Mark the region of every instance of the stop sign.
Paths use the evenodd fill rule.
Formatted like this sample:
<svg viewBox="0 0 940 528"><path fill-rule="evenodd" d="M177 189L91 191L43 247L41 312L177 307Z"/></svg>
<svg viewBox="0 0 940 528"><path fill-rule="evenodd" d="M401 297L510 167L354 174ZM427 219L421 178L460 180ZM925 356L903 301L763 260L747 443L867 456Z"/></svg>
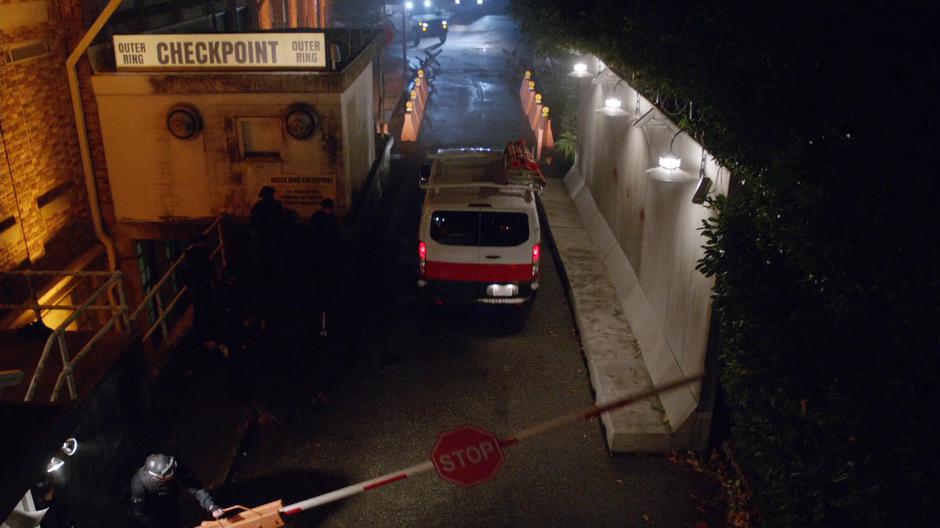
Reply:
<svg viewBox="0 0 940 528"><path fill-rule="evenodd" d="M504 456L497 437L482 429L468 425L441 434L431 454L432 461L440 477L465 486L472 486L490 479L504 462Z"/></svg>

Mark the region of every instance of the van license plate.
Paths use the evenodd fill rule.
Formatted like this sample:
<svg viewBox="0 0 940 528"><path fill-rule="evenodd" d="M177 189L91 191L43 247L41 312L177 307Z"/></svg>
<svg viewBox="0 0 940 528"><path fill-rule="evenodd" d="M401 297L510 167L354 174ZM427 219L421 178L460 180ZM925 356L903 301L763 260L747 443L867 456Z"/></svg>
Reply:
<svg viewBox="0 0 940 528"><path fill-rule="evenodd" d="M487 295L493 297L511 297L518 294L518 286L511 284L490 284L487 288Z"/></svg>

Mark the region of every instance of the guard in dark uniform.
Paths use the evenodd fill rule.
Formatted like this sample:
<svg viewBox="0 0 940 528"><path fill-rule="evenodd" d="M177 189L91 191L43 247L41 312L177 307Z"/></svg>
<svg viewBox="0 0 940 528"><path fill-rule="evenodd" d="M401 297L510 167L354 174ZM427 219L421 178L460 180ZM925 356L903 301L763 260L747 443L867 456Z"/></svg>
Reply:
<svg viewBox="0 0 940 528"><path fill-rule="evenodd" d="M146 460L145 464L132 477L130 486L131 490L132 515L139 525L145 528L180 528L178 497L181 489L194 496L201 506L216 519L223 515L223 511L191 473L180 467L174 457L162 454L152 454Z"/></svg>

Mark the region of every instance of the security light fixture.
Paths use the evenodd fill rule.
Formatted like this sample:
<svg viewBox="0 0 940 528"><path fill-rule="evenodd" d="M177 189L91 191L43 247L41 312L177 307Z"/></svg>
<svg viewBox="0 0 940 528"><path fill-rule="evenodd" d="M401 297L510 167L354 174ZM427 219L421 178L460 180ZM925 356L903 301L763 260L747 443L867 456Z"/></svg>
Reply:
<svg viewBox="0 0 940 528"><path fill-rule="evenodd" d="M477 0L477 5L483 5L484 1L482 0Z"/></svg>
<svg viewBox="0 0 940 528"><path fill-rule="evenodd" d="M675 139L686 130L680 129L673 136L670 142L669 151L659 157L658 166L645 171L654 179L667 182L683 182L691 180L691 175L685 171L681 170L681 159L674 152L673 148Z"/></svg>
<svg viewBox="0 0 940 528"><path fill-rule="evenodd" d="M625 116L629 114L622 109L622 101L615 97L609 97L605 99L604 107L595 110L598 112L610 117Z"/></svg>
<svg viewBox="0 0 940 528"><path fill-rule="evenodd" d="M430 8L432 4L430 0L424 0L423 4L425 8Z"/></svg>
<svg viewBox="0 0 940 528"><path fill-rule="evenodd" d="M574 64L572 72L569 75L573 77L584 78L591 75L587 72L588 68L586 64L582 62Z"/></svg>
<svg viewBox="0 0 940 528"><path fill-rule="evenodd" d="M414 5L412 1L409 1L405 2L405 9L408 10L412 10L414 7Z"/></svg>
<svg viewBox="0 0 940 528"><path fill-rule="evenodd" d="M461 1L462 0L454 0L455 4L456 5L460 5Z"/></svg>
<svg viewBox="0 0 940 528"><path fill-rule="evenodd" d="M670 152L659 157L658 165L662 168L668 170L675 170L680 168L681 164L681 161L674 153Z"/></svg>

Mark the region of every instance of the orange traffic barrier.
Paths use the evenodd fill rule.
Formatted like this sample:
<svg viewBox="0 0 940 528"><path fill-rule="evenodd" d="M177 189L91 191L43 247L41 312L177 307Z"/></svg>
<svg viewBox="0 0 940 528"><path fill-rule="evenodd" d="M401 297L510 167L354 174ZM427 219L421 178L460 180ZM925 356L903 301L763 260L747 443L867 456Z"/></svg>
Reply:
<svg viewBox="0 0 940 528"><path fill-rule="evenodd" d="M428 84L426 78L422 77L415 78L415 88L418 92L418 96L421 100L421 104L422 108L425 108L429 95L428 88Z"/></svg>
<svg viewBox="0 0 940 528"><path fill-rule="evenodd" d="M527 91L525 97L523 101L523 110L526 115L528 115L531 109L532 104L534 104L535 94L535 81L529 81Z"/></svg>
<svg viewBox="0 0 940 528"><path fill-rule="evenodd" d="M537 141L537 159L541 160L542 147L549 149L554 147L554 141L551 126L551 121L549 117L549 107L543 107L536 131Z"/></svg>
<svg viewBox="0 0 940 528"><path fill-rule="evenodd" d="M412 142L416 141L420 126L420 122L417 117L414 111L414 103L410 100L406 101L404 120L401 136L401 142Z"/></svg>
<svg viewBox="0 0 940 528"><path fill-rule="evenodd" d="M524 106L526 97L529 87L529 83L532 74L530 70L526 70L518 92L520 100Z"/></svg>
<svg viewBox="0 0 940 528"><path fill-rule="evenodd" d="M527 116L530 127L534 132L537 128L542 114L543 103L542 105L542 95L536 92L534 102L527 113Z"/></svg>
<svg viewBox="0 0 940 528"><path fill-rule="evenodd" d="M423 119L424 111L424 107L419 96L418 90L413 89L410 93L410 100L413 104L413 112L420 123Z"/></svg>

